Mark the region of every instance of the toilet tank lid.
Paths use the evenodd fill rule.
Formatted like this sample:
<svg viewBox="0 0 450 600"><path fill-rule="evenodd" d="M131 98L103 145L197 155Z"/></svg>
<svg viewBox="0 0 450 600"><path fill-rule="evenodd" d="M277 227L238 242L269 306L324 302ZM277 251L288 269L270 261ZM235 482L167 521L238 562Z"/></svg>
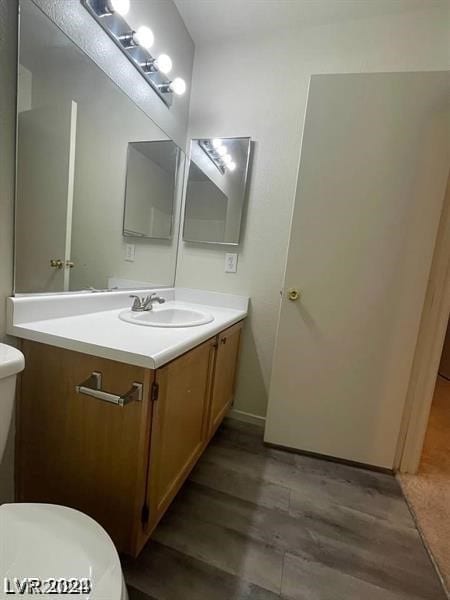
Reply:
<svg viewBox="0 0 450 600"><path fill-rule="evenodd" d="M24 369L25 363L24 355L17 349L11 346L1 343L0 344L0 380L7 377L15 375Z"/></svg>

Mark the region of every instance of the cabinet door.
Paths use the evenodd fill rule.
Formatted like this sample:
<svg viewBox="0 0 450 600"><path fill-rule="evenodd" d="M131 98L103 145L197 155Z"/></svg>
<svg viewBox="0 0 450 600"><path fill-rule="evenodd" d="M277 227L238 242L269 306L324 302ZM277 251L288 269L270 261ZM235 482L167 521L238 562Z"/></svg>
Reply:
<svg viewBox="0 0 450 600"><path fill-rule="evenodd" d="M26 341L21 344L27 366L21 377L18 407L16 475L17 501L62 504L79 510L93 517L108 531L119 551L135 555L137 538L141 525L141 511L145 496L151 409L149 393L153 371L38 343ZM103 390L117 394L125 393L135 381L144 384L143 399L121 407L75 391L75 386L88 378L94 370L103 374Z"/></svg>
<svg viewBox="0 0 450 600"><path fill-rule="evenodd" d="M238 323L221 333L218 337L218 344L215 365L211 404L209 430L209 437L214 434L232 403L234 394L235 381L242 323Z"/></svg>
<svg viewBox="0 0 450 600"><path fill-rule="evenodd" d="M147 531L152 531L190 472L205 447L207 432L207 419L211 374L215 349L215 340L210 340L175 360L157 371L156 380L158 387L158 398L154 402L152 425L149 473L148 504L150 513Z"/></svg>

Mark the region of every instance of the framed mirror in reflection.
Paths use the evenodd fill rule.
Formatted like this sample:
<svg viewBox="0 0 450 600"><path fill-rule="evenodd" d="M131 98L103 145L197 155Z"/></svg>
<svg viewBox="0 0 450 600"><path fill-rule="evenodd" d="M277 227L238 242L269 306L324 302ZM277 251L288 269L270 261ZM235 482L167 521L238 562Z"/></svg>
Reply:
<svg viewBox="0 0 450 600"><path fill-rule="evenodd" d="M118 284L122 287L136 287L137 282L150 287L170 286L174 285L182 180L184 154L168 136L88 57L32 2L21 1L17 123L17 173L15 221L15 293L47 293L108 288ZM133 252L126 252L130 244L134 245Z"/></svg>
<svg viewBox="0 0 450 600"><path fill-rule="evenodd" d="M251 145L251 140L247 137L233 137L235 138L195 139L191 141L190 159L186 189L183 240L189 242L231 245L239 245L243 212L246 195Z"/></svg>
<svg viewBox="0 0 450 600"><path fill-rule="evenodd" d="M123 235L131 237L141 237L157 239L171 239L173 231L173 221L175 193L179 155L179 148L171 141L146 141L128 143Z"/></svg>

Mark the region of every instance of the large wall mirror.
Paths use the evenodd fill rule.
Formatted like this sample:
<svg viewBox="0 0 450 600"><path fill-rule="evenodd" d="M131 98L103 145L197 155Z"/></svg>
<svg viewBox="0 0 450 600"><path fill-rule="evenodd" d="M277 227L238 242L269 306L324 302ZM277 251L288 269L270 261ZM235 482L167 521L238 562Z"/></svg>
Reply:
<svg viewBox="0 0 450 600"><path fill-rule="evenodd" d="M57 292L107 288L112 286L135 287L139 283L156 287L174 285L184 154L154 122L91 60L45 15L31 1L21 1L18 100L16 213L15 234L15 293Z"/></svg>
<svg viewBox="0 0 450 600"><path fill-rule="evenodd" d="M183 239L189 242L235 245L239 244L243 211L246 193L251 144L250 138L202 139L192 140L186 192Z"/></svg>

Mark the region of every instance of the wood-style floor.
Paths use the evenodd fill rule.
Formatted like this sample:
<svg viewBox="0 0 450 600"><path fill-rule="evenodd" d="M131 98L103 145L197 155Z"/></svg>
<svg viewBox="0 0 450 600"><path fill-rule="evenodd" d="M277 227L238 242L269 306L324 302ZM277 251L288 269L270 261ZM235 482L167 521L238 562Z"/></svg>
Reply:
<svg viewBox="0 0 450 600"><path fill-rule="evenodd" d="M221 428L138 559L124 562L124 571L132 600L273 600L277 598L296 600L445 600L445 595L418 533L396 480L391 476L267 448L262 444L262 430L255 426L228 420Z"/></svg>

